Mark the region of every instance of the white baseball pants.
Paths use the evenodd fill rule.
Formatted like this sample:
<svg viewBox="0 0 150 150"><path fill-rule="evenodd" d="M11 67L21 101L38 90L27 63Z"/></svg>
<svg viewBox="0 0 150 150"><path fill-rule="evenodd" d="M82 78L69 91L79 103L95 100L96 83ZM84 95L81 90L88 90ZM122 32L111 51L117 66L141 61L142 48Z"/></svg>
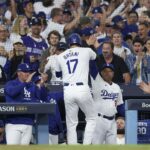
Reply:
<svg viewBox="0 0 150 150"><path fill-rule="evenodd" d="M31 140L32 134L32 125L15 124L14 124L6 124L5 131L6 129L6 140L8 145L29 145L29 144Z"/></svg>

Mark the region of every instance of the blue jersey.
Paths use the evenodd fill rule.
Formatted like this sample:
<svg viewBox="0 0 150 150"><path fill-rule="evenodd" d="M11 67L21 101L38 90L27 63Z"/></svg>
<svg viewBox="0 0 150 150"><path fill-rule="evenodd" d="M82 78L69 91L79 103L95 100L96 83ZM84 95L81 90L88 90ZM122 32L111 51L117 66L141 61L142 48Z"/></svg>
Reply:
<svg viewBox="0 0 150 150"><path fill-rule="evenodd" d="M26 55L32 55L32 54L36 55L40 55L40 57L43 51L44 50L48 48L48 47L44 39L43 39L39 42L35 41L32 37L28 36L26 36L22 37L22 39L24 44L27 48L26 53Z"/></svg>
<svg viewBox="0 0 150 150"><path fill-rule="evenodd" d="M144 120L142 120L138 121L138 143L141 144L145 144L148 143L146 144L150 143L150 120L148 119Z"/></svg>
<svg viewBox="0 0 150 150"><path fill-rule="evenodd" d="M58 101L63 99L63 94L62 90L61 92L52 92L48 91L44 86L42 88L41 86L40 92L41 90L40 98L43 102L50 103L55 103L56 105L54 114L50 115L49 116L49 133L55 135L59 134L59 133L63 132L63 127L61 117L58 106Z"/></svg>
<svg viewBox="0 0 150 150"><path fill-rule="evenodd" d="M33 83L32 82L28 83L24 83L20 81L18 80L20 79L17 79L10 81L6 83L5 88L5 93L6 103L39 103L41 98L41 90ZM6 120L6 123L19 124L26 124L33 125L34 115L28 115L24 114L26 115L9 115Z"/></svg>

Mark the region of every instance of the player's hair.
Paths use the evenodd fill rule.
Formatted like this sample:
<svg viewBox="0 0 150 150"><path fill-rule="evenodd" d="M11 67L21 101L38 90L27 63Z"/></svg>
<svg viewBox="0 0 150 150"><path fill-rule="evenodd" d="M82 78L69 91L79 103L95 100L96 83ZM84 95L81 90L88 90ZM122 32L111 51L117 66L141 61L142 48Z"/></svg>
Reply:
<svg viewBox="0 0 150 150"><path fill-rule="evenodd" d="M104 44L109 44L113 50L114 48L114 44L110 41L107 41L103 42L101 46L102 46L102 49Z"/></svg>
<svg viewBox="0 0 150 150"><path fill-rule="evenodd" d="M56 36L58 36L60 42L61 37L60 33L58 31L54 30L52 31L48 34L47 40L49 41L50 37L52 34Z"/></svg>
<svg viewBox="0 0 150 150"><path fill-rule="evenodd" d="M59 15L60 13L61 12L62 12L61 8L53 8L51 12L51 18L55 18L54 17Z"/></svg>

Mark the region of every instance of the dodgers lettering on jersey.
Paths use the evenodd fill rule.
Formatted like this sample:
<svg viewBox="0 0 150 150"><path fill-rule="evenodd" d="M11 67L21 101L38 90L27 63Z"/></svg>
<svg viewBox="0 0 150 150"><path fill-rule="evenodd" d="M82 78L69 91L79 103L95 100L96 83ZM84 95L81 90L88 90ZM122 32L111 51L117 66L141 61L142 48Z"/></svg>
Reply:
<svg viewBox="0 0 150 150"><path fill-rule="evenodd" d="M109 93L106 89L102 89L104 90L101 90L101 95L102 99L110 100L108 99L113 100L114 100L118 98L119 94L120 93L112 93L114 92Z"/></svg>
<svg viewBox="0 0 150 150"><path fill-rule="evenodd" d="M117 112L116 106L123 104L123 100L121 90L119 86L117 84L113 83L111 85L104 81L99 74L98 74L95 80L94 81L91 77L92 85L93 98L95 102L95 108L98 114L99 113L100 113L104 115L111 116L115 115Z"/></svg>

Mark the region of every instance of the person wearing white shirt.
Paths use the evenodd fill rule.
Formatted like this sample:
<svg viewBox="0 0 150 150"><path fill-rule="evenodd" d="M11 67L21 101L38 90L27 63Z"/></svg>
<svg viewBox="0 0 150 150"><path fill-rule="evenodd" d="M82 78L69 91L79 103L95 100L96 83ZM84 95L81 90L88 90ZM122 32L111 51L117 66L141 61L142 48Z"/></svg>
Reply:
<svg viewBox="0 0 150 150"><path fill-rule="evenodd" d="M6 29L5 25L0 25L0 46L3 46L7 52L8 52L13 49L13 44L11 40L10 40L8 36L9 36L9 32L8 34L9 31Z"/></svg>
<svg viewBox="0 0 150 150"><path fill-rule="evenodd" d="M53 8L51 12L51 20L48 21L48 24L46 28L41 34L41 35L43 38L47 38L48 34L52 31L55 30L59 32L62 37L63 39L64 37L64 33L72 29L78 24L80 16L80 13L77 13L76 17L70 22L66 24L61 24L62 22L63 16L63 12L61 8ZM64 41L65 41L65 39L61 40Z"/></svg>
<svg viewBox="0 0 150 150"><path fill-rule="evenodd" d="M123 45L122 42L123 44L122 35L120 32L115 32L114 34L113 32L112 41L114 45L114 52L113 50L114 54L115 54L123 58L124 60L125 58L124 59L125 55L127 55L131 54L131 50Z"/></svg>
<svg viewBox="0 0 150 150"><path fill-rule="evenodd" d="M50 70L52 75L51 80L52 81L61 81L63 80L59 77L56 77L56 70L57 60L57 56L63 52L67 49L67 47L66 43L62 42L60 42L57 44L56 53L55 54L48 57L47 60L48 61L46 65L45 64L44 73L45 73L49 70Z"/></svg>

